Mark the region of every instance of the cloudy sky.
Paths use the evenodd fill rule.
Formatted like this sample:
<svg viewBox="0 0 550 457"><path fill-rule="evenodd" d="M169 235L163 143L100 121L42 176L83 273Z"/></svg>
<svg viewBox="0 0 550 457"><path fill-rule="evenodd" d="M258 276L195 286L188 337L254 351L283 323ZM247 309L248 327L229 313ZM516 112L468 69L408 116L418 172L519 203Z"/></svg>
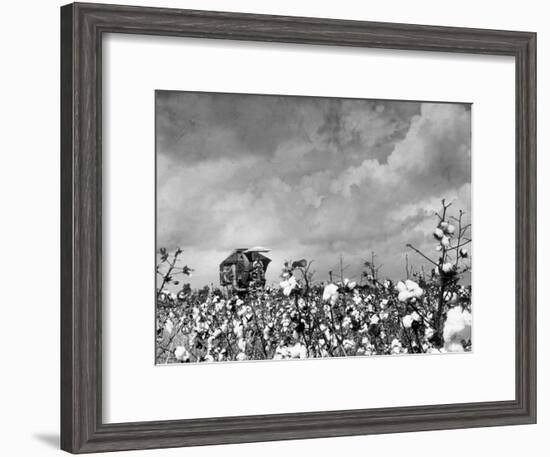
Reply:
<svg viewBox="0 0 550 457"><path fill-rule="evenodd" d="M196 270L190 281L194 287L218 281L218 265L234 248L260 245L271 248L268 281L277 281L284 259L313 259L317 280L325 280L342 255L347 266L346 276L359 278L362 263L374 251L383 267L380 274L396 279L404 278L405 253L409 252L409 262L418 268L423 264L417 255L407 250L405 243L411 243L436 256L431 235L435 222L434 214L443 198L454 202L451 209L471 211L471 110L469 104L427 103L392 101L156 91L157 170L157 246L172 250L179 245L184 251L184 261Z"/></svg>

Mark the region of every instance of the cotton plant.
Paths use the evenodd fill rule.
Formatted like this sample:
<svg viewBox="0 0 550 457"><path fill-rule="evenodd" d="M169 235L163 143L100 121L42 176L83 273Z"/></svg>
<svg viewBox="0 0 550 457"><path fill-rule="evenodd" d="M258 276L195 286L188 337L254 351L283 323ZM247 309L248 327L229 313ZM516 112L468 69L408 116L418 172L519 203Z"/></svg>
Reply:
<svg viewBox="0 0 550 457"><path fill-rule="evenodd" d="M444 345L444 350L448 352L465 352L465 347L471 339L472 316L470 312L458 305L449 310L447 313L443 331Z"/></svg>
<svg viewBox="0 0 550 457"><path fill-rule="evenodd" d="M436 242L434 249L435 257L418 249L411 244L406 245L413 250L432 265L431 277L436 286L438 293L438 298L435 308L431 314L430 319L434 329L433 342L440 347L443 343L443 330L446 314L460 299L457 293L460 277L470 269L469 259L470 255L467 246L472 242L469 235L471 224L465 222L465 211L459 210L458 216L451 215L449 209L453 205L444 199L441 202L442 208L441 212L436 212L437 224L433 231L432 235Z"/></svg>
<svg viewBox="0 0 550 457"><path fill-rule="evenodd" d="M405 282L401 281L397 284L396 288L399 293L398 300L402 302L406 302L419 300L422 296L424 292L422 288L415 282L411 280L407 279Z"/></svg>

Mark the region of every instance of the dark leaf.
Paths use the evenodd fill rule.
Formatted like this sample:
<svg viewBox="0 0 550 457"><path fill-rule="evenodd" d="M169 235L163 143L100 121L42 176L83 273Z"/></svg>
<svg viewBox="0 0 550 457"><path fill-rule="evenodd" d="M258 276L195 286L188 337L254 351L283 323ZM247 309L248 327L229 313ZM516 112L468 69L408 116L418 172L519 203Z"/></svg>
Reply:
<svg viewBox="0 0 550 457"><path fill-rule="evenodd" d="M300 268L298 267L305 268L307 265L307 260L305 259L300 259L302 260L294 261L292 264L292 268Z"/></svg>
<svg viewBox="0 0 550 457"><path fill-rule="evenodd" d="M192 269L186 265L183 267L182 268L182 273L189 276L193 270L194 269Z"/></svg>

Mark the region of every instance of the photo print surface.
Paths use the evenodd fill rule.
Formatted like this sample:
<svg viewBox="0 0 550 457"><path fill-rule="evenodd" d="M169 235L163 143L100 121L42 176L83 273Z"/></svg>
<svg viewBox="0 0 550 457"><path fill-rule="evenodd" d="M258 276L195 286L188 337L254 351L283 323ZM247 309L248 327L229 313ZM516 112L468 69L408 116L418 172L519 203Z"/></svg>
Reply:
<svg viewBox="0 0 550 457"><path fill-rule="evenodd" d="M324 358L379 355L434 354L471 351L471 104L454 103L190 92L160 90L155 92L156 166L156 364Z"/></svg>

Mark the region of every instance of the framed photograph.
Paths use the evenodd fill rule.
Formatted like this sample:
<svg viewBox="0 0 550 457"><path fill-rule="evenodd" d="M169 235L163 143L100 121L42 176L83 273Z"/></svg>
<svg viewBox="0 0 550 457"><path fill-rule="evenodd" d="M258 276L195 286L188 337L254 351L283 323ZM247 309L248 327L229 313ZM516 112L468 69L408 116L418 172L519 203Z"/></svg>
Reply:
<svg viewBox="0 0 550 457"><path fill-rule="evenodd" d="M78 453L536 423L536 37L535 33L92 4L70 4L61 10L61 448Z"/></svg>

